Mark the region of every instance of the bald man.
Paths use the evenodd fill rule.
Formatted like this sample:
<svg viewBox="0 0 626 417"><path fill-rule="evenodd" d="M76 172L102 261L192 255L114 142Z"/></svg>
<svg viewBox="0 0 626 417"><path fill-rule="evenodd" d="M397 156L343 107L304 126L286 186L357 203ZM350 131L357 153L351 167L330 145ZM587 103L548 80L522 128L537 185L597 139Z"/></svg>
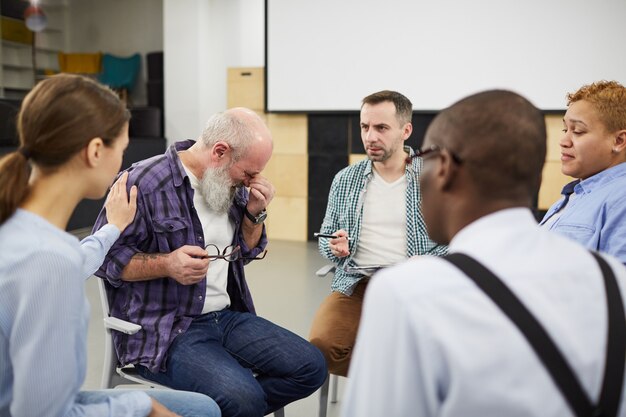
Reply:
<svg viewBox="0 0 626 417"><path fill-rule="evenodd" d="M495 90L479 93L466 98L439 113L428 128L422 150L416 153L424 159L420 183L423 194L422 212L432 240L449 246L449 259L426 256L413 259L375 275L368 288L342 415L348 417L409 416L479 416L536 417L583 415L624 416L624 302L613 303L623 297L626 286L626 268L615 258L599 256L599 262L581 245L538 226L530 209L539 188L546 151L546 132L543 114L524 98L512 92ZM529 311L556 347L555 355L540 342L537 350L505 311L517 298ZM485 270L475 275L457 262L465 255L495 274L498 285L477 285L469 276L490 279ZM500 294L512 293L498 306L483 289L497 287ZM600 271L601 262L614 273L615 279ZM569 372L559 367L558 353ZM542 332L530 330L528 336L536 336ZM607 304L611 313L608 321Z"/></svg>
<svg viewBox="0 0 626 417"><path fill-rule="evenodd" d="M212 116L198 140L173 143L166 153L135 164L129 169L128 186L138 185L137 216L112 248L97 275L105 280L113 316L142 325L142 330L135 335L113 334L119 359L123 365L133 364L143 377L172 388L199 392L210 396L219 404L223 416L263 416L311 394L323 383L326 376L325 360L319 350L300 337L256 315L244 274L244 265L251 261L262 262L267 241L264 224L266 208L274 196L274 186L261 174L272 153L272 136L259 116L247 109L237 108ZM101 213L93 230L99 229L106 221L105 213Z"/></svg>

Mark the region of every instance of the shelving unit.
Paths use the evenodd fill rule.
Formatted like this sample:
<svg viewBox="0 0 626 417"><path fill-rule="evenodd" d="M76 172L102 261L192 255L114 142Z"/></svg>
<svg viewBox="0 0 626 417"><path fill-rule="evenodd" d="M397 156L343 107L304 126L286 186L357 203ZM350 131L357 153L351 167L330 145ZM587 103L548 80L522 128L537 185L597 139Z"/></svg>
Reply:
<svg viewBox="0 0 626 417"><path fill-rule="evenodd" d="M45 77L46 70L54 72L59 71L58 60L58 53L63 51L66 43L65 34L67 7L67 0L47 0L39 3L47 17L48 21L47 27L42 31L34 34L36 71L33 70L32 49L32 43L8 40L3 37L0 43L0 98L22 98L32 87L35 81ZM23 25L23 21L5 15L0 8L1 19L0 23L0 30L2 23L14 25ZM4 0L9 2L15 0Z"/></svg>

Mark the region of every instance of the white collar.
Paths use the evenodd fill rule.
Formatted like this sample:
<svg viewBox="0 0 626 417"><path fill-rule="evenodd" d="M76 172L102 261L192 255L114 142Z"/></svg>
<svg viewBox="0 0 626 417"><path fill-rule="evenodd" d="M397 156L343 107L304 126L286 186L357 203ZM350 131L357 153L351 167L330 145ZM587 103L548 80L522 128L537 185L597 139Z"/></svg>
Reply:
<svg viewBox="0 0 626 417"><path fill-rule="evenodd" d="M530 209L519 207L517 208L504 209L482 217L466 226L462 229L454 236L449 245L449 253L458 252L471 253L482 252L481 241L493 241L500 240L499 237L503 235L514 235L523 230L527 230L528 227L537 226L537 223Z"/></svg>

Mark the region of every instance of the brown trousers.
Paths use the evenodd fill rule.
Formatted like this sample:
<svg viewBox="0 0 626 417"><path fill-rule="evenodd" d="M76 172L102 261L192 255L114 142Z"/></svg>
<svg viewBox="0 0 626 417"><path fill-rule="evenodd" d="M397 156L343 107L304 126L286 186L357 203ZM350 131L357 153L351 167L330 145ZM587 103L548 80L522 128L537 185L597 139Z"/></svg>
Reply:
<svg viewBox="0 0 626 417"><path fill-rule="evenodd" d="M363 279L357 285L352 295L348 296L337 292L332 292L321 304L315 315L309 337L310 342L321 350L326 360L329 373L347 377L352 352L355 342L360 320L364 295L369 279Z"/></svg>

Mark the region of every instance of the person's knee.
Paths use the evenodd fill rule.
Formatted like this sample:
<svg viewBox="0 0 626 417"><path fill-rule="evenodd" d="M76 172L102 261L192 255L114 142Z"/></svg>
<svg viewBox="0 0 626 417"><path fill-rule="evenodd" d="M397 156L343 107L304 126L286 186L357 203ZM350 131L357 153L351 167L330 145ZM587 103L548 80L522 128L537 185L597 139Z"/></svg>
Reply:
<svg viewBox="0 0 626 417"><path fill-rule="evenodd" d="M347 345L335 342L328 339L319 338L314 338L309 342L319 349L325 359L328 370L329 373L345 376L351 357L352 349L352 345Z"/></svg>
<svg viewBox="0 0 626 417"><path fill-rule="evenodd" d="M220 408L216 402L211 398L205 395L197 393L191 393L195 396L191 399L194 401L189 401L187 405L189 409L189 415L196 416L217 417L221 417L221 412Z"/></svg>
<svg viewBox="0 0 626 417"><path fill-rule="evenodd" d="M164 406L174 412L181 415L199 417L221 417L221 413L220 408L216 402L209 396L200 393L182 390L175 390L155 389L145 391L149 396L159 402Z"/></svg>
<svg viewBox="0 0 626 417"><path fill-rule="evenodd" d="M297 374L293 376L303 386L310 387L311 393L318 389L324 382L327 376L328 372L325 358L321 351L314 345L310 345L307 352L302 352L302 364L299 368Z"/></svg>

